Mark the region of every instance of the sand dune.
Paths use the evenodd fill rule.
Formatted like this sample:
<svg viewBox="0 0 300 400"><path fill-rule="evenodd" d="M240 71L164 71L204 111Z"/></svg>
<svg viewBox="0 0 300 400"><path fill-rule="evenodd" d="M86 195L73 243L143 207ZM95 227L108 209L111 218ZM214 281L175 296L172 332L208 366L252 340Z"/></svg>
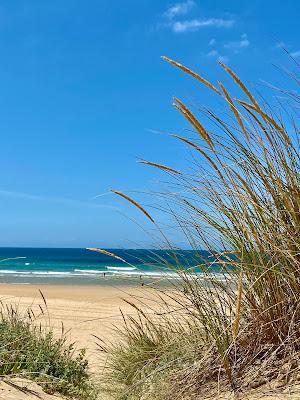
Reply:
<svg viewBox="0 0 300 400"><path fill-rule="evenodd" d="M38 320L42 322L44 326L51 326L57 335L61 335L62 331L66 332L68 339L77 343L78 348L87 348L87 357L89 358L91 370L96 374L101 372L100 368L102 356L98 348L96 336L107 342L116 340L116 336L113 331L113 326L120 325L121 320L120 307L125 314L133 313L132 307L125 303L124 299L130 299L134 296L144 300L146 304L151 305L152 301L151 294L145 287L135 288L119 288L95 286L79 286L47 285L41 287L32 285L0 285L0 298L3 304L16 304L21 311L30 306L38 316L39 312L38 305L44 302L38 290L41 289L46 299L48 314L40 316ZM0 382L0 400L35 400L39 398L47 400L62 400L62 396L46 395L37 384L19 379L13 379L13 384L29 389L33 392L22 392L16 388L4 382ZM225 393L216 398L216 400L231 400L235 399L246 400L286 400L300 400L299 387L286 388L280 393L272 393L265 386L247 394L243 394L239 397L234 397L232 393Z"/></svg>

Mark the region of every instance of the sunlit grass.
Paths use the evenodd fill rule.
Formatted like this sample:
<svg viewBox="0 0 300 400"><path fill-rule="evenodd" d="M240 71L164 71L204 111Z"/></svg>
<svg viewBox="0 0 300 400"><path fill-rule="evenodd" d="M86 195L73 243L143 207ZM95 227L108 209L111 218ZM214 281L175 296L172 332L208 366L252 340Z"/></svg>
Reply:
<svg viewBox="0 0 300 400"><path fill-rule="evenodd" d="M47 393L60 393L70 398L85 400L86 399L94 399L96 392L92 383L88 369L88 363L84 351L76 352L73 344L69 344L65 336L58 338L54 336L53 331L42 327L31 308L22 313L16 306L2 306L0 318L0 376L9 382L9 379L13 377L26 378L38 382ZM40 306L40 314L45 315L44 309Z"/></svg>
<svg viewBox="0 0 300 400"><path fill-rule="evenodd" d="M181 100L174 98L174 105L192 127L189 136L172 135L193 151L193 161L185 171L149 161L142 161L146 165L159 169L175 179L176 189L159 195L166 199L178 226L184 233L193 249L208 249L222 267L224 278L221 282L211 271L209 263L204 266L204 280L191 271L179 272L178 279L172 283L170 289L157 289L157 312L148 316L138 304L138 317L125 319L121 335L122 344L108 349L107 387L119 399L189 399L201 394L208 383L215 383L210 393L212 399L218 389L227 386L235 390L257 386L277 378L285 364L286 380L292 381L298 370L297 355L300 348L300 188L299 132L296 118L283 117L286 108L278 104L273 107L257 100L240 78L227 65L221 65L241 91L242 98L233 98L223 84L219 82L219 88L194 72L178 63L165 58L169 62L202 83L224 102L226 113L217 114L209 110L199 115ZM158 223L137 201L120 194L136 206L154 223ZM299 98L293 93L291 97L298 103ZM290 108L290 116L295 112Z"/></svg>

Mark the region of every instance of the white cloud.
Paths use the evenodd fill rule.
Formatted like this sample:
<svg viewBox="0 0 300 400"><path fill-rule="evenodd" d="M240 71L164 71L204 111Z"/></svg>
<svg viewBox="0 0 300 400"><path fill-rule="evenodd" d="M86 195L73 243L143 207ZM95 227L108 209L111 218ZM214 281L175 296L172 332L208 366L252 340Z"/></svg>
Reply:
<svg viewBox="0 0 300 400"><path fill-rule="evenodd" d="M298 51L291 52L290 55L294 58L296 58L300 56L300 50L296 50Z"/></svg>
<svg viewBox="0 0 300 400"><path fill-rule="evenodd" d="M198 19L182 21L183 22L177 21L172 24L172 30L176 33L181 33L193 31L196 31L202 28L208 27L225 28L231 28L234 24L235 20L230 20L214 18L210 18L208 19L204 19L202 20Z"/></svg>
<svg viewBox="0 0 300 400"><path fill-rule="evenodd" d="M186 2L178 3L175 4L168 8L166 12L163 14L165 18L171 19L175 18L177 16L181 15L185 15L195 6L195 2L192 0L187 0Z"/></svg>
<svg viewBox="0 0 300 400"><path fill-rule="evenodd" d="M208 53L207 54L208 57L213 57L218 56L218 52L216 50L212 50Z"/></svg>
<svg viewBox="0 0 300 400"><path fill-rule="evenodd" d="M246 34L244 34L240 37L242 38L238 41L234 41L224 44L224 48L228 49L232 49L235 50L245 48L249 46L250 45L250 41L248 39Z"/></svg>
<svg viewBox="0 0 300 400"><path fill-rule="evenodd" d="M209 46L212 46L216 44L216 41L213 37L208 43Z"/></svg>
<svg viewBox="0 0 300 400"><path fill-rule="evenodd" d="M219 61L227 64L229 62L229 58L227 56L219 54L220 53L216 50L214 49L210 51L206 54L207 57L214 58Z"/></svg>

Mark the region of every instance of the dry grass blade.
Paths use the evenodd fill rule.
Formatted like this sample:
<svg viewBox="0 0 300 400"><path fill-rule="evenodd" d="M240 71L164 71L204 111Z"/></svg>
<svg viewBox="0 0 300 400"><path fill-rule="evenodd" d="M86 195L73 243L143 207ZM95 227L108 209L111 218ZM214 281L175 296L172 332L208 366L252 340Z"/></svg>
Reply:
<svg viewBox="0 0 300 400"><path fill-rule="evenodd" d="M240 324L241 316L241 306L242 302L243 286L243 271L241 271L240 274L237 291L237 295L236 310L236 316L233 325L232 331L233 335L233 339L235 340L238 334Z"/></svg>
<svg viewBox="0 0 300 400"><path fill-rule="evenodd" d="M171 136L191 146L192 147L204 156L209 162L216 171L220 174L220 171L216 164L208 154L193 142L185 138L174 134Z"/></svg>
<svg viewBox="0 0 300 400"><path fill-rule="evenodd" d="M44 295L42 291L39 289L39 292L42 298L46 308L48 308L46 300Z"/></svg>
<svg viewBox="0 0 300 400"><path fill-rule="evenodd" d="M255 106L255 107L259 108L259 105L252 94L247 87L237 75L225 64L221 62L219 62L219 64L222 68L226 69L225 70L234 80L241 88L246 94L251 101Z"/></svg>
<svg viewBox="0 0 300 400"><path fill-rule="evenodd" d="M175 106L184 116L194 127L200 135L202 137L212 150L214 150L214 145L212 140L206 129L204 128L193 114L189 109L189 108L184 105L178 98L174 98L174 102Z"/></svg>
<svg viewBox="0 0 300 400"><path fill-rule="evenodd" d="M163 170L167 172L169 172L176 175L180 175L181 173L178 171L170 167L160 164L152 162L145 160L140 160L139 163L147 165Z"/></svg>
<svg viewBox="0 0 300 400"><path fill-rule="evenodd" d="M113 190L112 191L112 192L121 197L125 199L131 203L135 206L149 219L154 223L155 223L154 219L151 216L140 204L130 197L119 191Z"/></svg>
<svg viewBox="0 0 300 400"><path fill-rule="evenodd" d="M201 150L201 148L196 144L192 141L178 135L174 134L171 135L171 136L182 141L187 144L194 148L196 150L200 152Z"/></svg>
<svg viewBox="0 0 300 400"><path fill-rule="evenodd" d="M3 382L15 389L27 395L27 396L31 396L34 398L42 400L43 398L43 396L36 391L28 387L21 384L19 384L7 379L4 379Z"/></svg>
<svg viewBox="0 0 300 400"><path fill-rule="evenodd" d="M164 60L180 69L186 73L190 75L218 94L221 95L220 91L213 85L208 81L202 77L198 74L194 72L188 68L177 62L168 58L169 57L164 56L160 57Z"/></svg>
<svg viewBox="0 0 300 400"><path fill-rule="evenodd" d="M249 135L244 125L239 112L234 103L232 99L222 83L220 82L218 82L225 96L225 97L229 104L239 125L241 128L247 140L249 141Z"/></svg>
<svg viewBox="0 0 300 400"><path fill-rule="evenodd" d="M87 250L97 252L108 256L119 260L123 262L127 262L124 259L118 256L111 252L98 248L86 248Z"/></svg>
<svg viewBox="0 0 300 400"><path fill-rule="evenodd" d="M262 110L259 106L257 107L247 103L241 100L238 100L239 103L246 108L251 109L255 111L267 122L274 126L275 129L279 131L282 135L284 139L287 143L291 145L292 144L288 135L285 131L283 127L278 124L274 119L274 118Z"/></svg>

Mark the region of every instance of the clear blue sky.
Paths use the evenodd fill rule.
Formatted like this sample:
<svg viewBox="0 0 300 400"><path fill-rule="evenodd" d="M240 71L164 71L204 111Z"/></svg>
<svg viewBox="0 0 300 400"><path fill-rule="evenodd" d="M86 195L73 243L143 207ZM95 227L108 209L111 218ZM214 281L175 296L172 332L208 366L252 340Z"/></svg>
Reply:
<svg viewBox="0 0 300 400"><path fill-rule="evenodd" d="M281 40L294 57L300 57L299 26L300 3L294 0L236 1L187 0L182 2L143 0L62 0L3 0L0 6L0 130L1 134L0 181L0 201L1 213L0 246L93 246L110 247L147 245L147 237L125 216L131 216L144 225L144 219L124 202L110 195L93 198L115 187L123 191L143 191L157 186L157 182L163 177L135 163L138 157L178 166L185 164L185 154L180 146L167 137L166 132L179 132L187 126L171 105L173 95L202 104L212 104L211 94L178 71L160 60L160 55L167 55L197 70L214 82L224 75L215 62L221 57L249 83L265 80L280 83L281 75L271 64L286 64L286 59L278 45Z"/></svg>

